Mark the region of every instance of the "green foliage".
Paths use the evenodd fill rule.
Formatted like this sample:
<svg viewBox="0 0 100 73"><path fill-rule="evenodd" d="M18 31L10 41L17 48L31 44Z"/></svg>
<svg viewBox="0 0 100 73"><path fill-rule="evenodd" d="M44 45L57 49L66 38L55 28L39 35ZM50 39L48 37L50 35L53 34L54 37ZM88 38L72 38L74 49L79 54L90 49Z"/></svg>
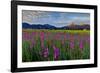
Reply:
<svg viewBox="0 0 100 73"><path fill-rule="evenodd" d="M65 39L63 37L60 39L64 39L64 44L63 45L61 41L58 37L57 39L59 40L56 40L55 37L56 33L58 33L62 32L66 34L67 33L70 35L76 35L74 34L81 35L82 35L84 39L84 35L82 34L88 35L90 34L89 30L84 30L86 31L82 30L22 30L25 32L29 32L29 33L33 32L37 32L38 33L36 37L34 34L35 38L36 39L34 39L36 43L35 44L31 49L30 47L31 43L30 40L23 40L22 43L22 61L25 62L40 61L52 61L56 60L54 58L54 51L52 46L55 45L58 49L59 47L60 52L59 56L57 60L74 60L85 59L89 59L90 57L90 43L88 43L85 39L83 44L84 46L82 50L79 46L79 42L80 44L79 39L82 39L80 38L74 39L74 46L75 44L74 48L70 48L70 42L71 42L69 38L71 37ZM45 38L44 41L44 46L45 48L43 49L41 46L41 42L39 33L42 33L40 32L44 32L44 34L47 34L49 31L51 34L46 36L49 36ZM50 49L49 50L48 58L47 56L46 59L43 55L43 50L46 48Z"/></svg>

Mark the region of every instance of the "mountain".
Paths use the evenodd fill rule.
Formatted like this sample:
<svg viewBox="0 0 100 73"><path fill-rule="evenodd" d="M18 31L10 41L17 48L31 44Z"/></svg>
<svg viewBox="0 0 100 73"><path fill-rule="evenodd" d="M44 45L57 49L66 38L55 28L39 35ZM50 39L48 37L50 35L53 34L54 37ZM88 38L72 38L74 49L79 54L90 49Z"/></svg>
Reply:
<svg viewBox="0 0 100 73"><path fill-rule="evenodd" d="M44 29L56 29L56 27L48 24L45 24L42 26L46 28Z"/></svg>
<svg viewBox="0 0 100 73"><path fill-rule="evenodd" d="M22 28L26 29L30 28L28 29L55 29L57 27L47 24L42 25L40 24L31 24L31 25L27 23L22 23Z"/></svg>
<svg viewBox="0 0 100 73"><path fill-rule="evenodd" d="M73 30L84 30L85 29L90 30L90 25L86 24L80 25L71 25L60 27L56 27L49 24L43 24L45 25L39 24L34 24L22 23L22 28L27 29L60 29Z"/></svg>
<svg viewBox="0 0 100 73"><path fill-rule="evenodd" d="M90 25L86 24L82 25L80 25L68 26L61 27L61 29L65 29L72 30L84 30L85 29L90 30Z"/></svg>

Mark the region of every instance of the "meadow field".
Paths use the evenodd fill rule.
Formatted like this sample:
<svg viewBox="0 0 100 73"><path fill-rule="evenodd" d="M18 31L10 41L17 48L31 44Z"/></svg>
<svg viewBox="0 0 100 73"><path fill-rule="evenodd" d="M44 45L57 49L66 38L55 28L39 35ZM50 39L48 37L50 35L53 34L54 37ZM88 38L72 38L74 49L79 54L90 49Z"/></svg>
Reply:
<svg viewBox="0 0 100 73"><path fill-rule="evenodd" d="M51 61L68 60L72 60L89 59L90 57L90 30L57 30L41 29L23 29L22 32L22 61L25 62L29 62L46 61Z"/></svg>

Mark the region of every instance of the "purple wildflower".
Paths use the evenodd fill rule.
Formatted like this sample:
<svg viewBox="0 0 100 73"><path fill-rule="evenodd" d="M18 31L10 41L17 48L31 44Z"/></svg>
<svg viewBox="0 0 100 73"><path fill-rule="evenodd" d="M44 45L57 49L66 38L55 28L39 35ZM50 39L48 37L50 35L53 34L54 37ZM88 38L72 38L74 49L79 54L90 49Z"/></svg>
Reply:
<svg viewBox="0 0 100 73"><path fill-rule="evenodd" d="M59 56L60 52L59 49L54 46L53 45L54 53L54 59L57 60Z"/></svg>
<svg viewBox="0 0 100 73"><path fill-rule="evenodd" d="M30 36L29 32L23 32L22 35L23 40L30 40Z"/></svg>
<svg viewBox="0 0 100 73"><path fill-rule="evenodd" d="M70 42L70 48L72 48L73 50L74 46L74 42Z"/></svg>
<svg viewBox="0 0 100 73"><path fill-rule="evenodd" d="M79 44L80 49L83 49L83 44L82 39Z"/></svg>
<svg viewBox="0 0 100 73"><path fill-rule="evenodd" d="M70 35L70 48L72 48L73 50L74 46L74 39L73 35Z"/></svg>
<svg viewBox="0 0 100 73"><path fill-rule="evenodd" d="M40 35L41 47L44 48L44 32L41 32Z"/></svg>
<svg viewBox="0 0 100 73"><path fill-rule="evenodd" d="M47 47L45 50L44 48L43 55L46 59L47 58L49 54L49 51Z"/></svg>

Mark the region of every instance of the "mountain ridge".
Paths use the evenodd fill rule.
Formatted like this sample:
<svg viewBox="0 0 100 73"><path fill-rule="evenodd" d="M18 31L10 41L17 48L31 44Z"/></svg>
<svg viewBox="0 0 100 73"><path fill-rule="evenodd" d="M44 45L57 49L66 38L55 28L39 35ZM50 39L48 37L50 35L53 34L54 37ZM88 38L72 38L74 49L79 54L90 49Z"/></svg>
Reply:
<svg viewBox="0 0 100 73"><path fill-rule="evenodd" d="M52 25L48 24L43 24L45 25L39 24L32 24L26 23L22 23L22 28L25 29L60 29L73 30L81 30L85 29L90 30L90 25L86 24L82 25L75 25L69 26L71 25L60 27L56 27Z"/></svg>

